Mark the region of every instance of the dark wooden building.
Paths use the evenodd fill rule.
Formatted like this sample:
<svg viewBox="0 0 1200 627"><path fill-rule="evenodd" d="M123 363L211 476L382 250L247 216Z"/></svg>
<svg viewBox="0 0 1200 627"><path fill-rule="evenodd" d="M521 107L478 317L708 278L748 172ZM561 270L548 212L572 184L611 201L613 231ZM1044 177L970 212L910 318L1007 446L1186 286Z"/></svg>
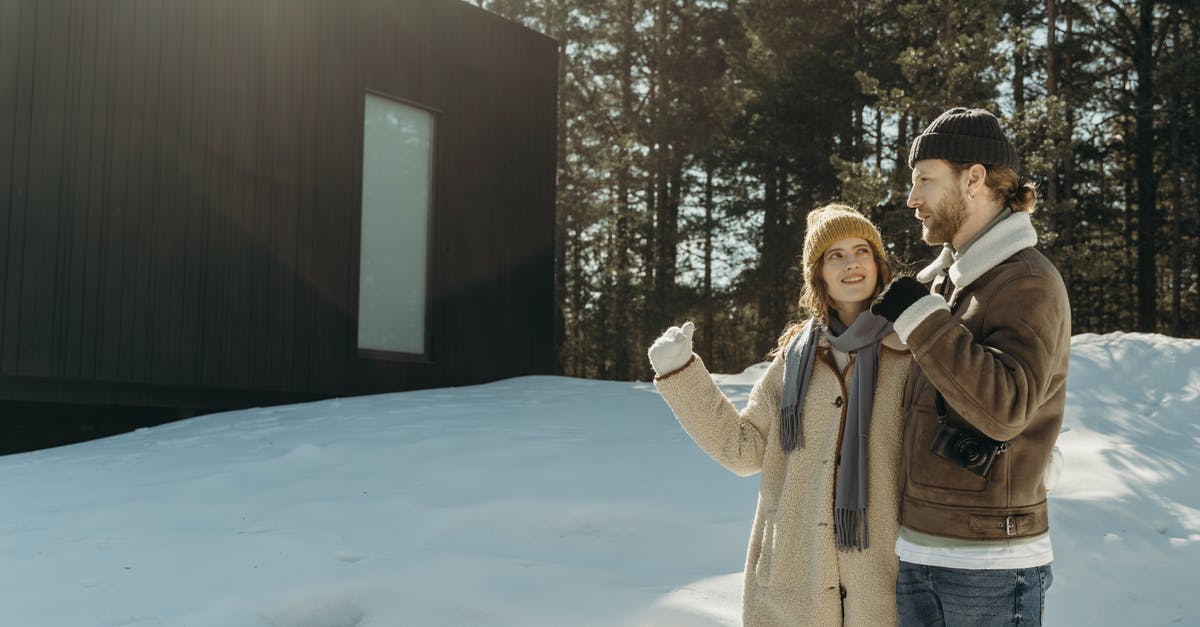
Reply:
<svg viewBox="0 0 1200 627"><path fill-rule="evenodd" d="M39 403L210 410L346 395L471 383L553 371L553 277L557 42L456 0L0 0L0 412Z"/></svg>

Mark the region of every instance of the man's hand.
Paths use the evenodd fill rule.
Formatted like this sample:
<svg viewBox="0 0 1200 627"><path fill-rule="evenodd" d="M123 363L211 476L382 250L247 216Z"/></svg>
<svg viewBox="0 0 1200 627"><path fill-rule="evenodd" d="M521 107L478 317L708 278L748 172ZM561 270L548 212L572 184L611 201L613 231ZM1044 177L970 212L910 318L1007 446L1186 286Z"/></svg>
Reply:
<svg viewBox="0 0 1200 627"><path fill-rule="evenodd" d="M930 294L927 287L912 277L902 276L893 280L874 301L870 308L872 312L894 323L905 310L919 299Z"/></svg>
<svg viewBox="0 0 1200 627"><path fill-rule="evenodd" d="M667 374L686 365L691 358L693 345L692 339L695 327L693 323L688 320L682 327L672 326L659 337L648 350L648 356L653 369L659 375Z"/></svg>

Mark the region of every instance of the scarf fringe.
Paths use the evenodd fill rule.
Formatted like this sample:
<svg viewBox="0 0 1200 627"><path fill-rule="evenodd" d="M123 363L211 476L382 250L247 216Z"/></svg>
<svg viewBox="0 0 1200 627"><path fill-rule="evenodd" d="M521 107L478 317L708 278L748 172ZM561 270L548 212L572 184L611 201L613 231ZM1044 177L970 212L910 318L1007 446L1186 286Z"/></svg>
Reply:
<svg viewBox="0 0 1200 627"><path fill-rule="evenodd" d="M781 414L780 436L781 446L784 452L790 452L797 449L803 449L805 445L804 440L804 433L802 421L802 407L799 402L782 409Z"/></svg>
<svg viewBox="0 0 1200 627"><path fill-rule="evenodd" d="M847 551L852 549L860 551L869 548L869 541L865 510L837 509L835 513L835 525L837 537L837 548L841 551Z"/></svg>

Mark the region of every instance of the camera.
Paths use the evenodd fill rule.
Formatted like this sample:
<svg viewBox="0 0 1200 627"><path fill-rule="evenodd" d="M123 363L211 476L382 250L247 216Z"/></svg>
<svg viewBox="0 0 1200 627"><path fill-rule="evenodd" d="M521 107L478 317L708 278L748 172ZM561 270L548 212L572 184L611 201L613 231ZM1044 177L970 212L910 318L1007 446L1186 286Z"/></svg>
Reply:
<svg viewBox="0 0 1200 627"><path fill-rule="evenodd" d="M930 447L931 452L952 462L967 470L986 478L996 458L1007 450L1008 442L998 442L971 430L953 425L946 420L947 413L945 400L939 392L936 397L936 409L940 427Z"/></svg>
<svg viewBox="0 0 1200 627"><path fill-rule="evenodd" d="M981 435L957 427L948 423L942 423L930 448L931 452L953 462L967 470L984 477L987 476L996 458L1003 450L1003 444Z"/></svg>

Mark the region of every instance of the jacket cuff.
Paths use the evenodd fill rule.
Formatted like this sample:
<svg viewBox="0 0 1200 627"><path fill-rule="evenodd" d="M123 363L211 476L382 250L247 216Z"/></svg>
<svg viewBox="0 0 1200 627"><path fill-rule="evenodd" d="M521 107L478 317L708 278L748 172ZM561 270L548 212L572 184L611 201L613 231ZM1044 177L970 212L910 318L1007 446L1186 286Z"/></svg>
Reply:
<svg viewBox="0 0 1200 627"><path fill-rule="evenodd" d="M680 367L665 374L655 376L654 381L660 381L675 375L681 372L690 366L696 359L696 354L692 352L692 354L686 363Z"/></svg>
<svg viewBox="0 0 1200 627"><path fill-rule="evenodd" d="M902 312L892 325L899 339L906 344L909 336L913 330L930 315L939 310L950 311L949 305L941 295L935 294L930 294L917 300Z"/></svg>

